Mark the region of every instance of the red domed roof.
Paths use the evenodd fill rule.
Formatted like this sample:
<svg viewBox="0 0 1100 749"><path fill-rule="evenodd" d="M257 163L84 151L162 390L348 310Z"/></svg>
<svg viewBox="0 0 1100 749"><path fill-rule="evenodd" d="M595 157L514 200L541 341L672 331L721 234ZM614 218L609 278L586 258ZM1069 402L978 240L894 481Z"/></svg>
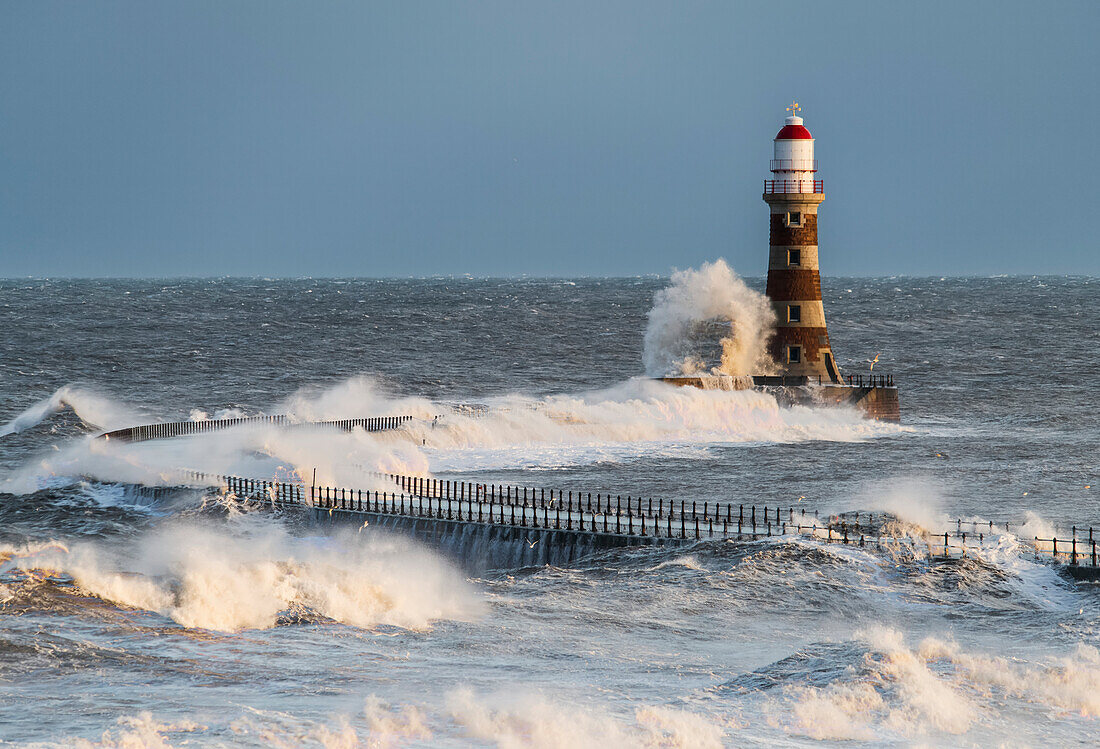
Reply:
<svg viewBox="0 0 1100 749"><path fill-rule="evenodd" d="M779 132L774 140L785 140L808 139L812 139L811 133L802 125L789 124L784 126Z"/></svg>

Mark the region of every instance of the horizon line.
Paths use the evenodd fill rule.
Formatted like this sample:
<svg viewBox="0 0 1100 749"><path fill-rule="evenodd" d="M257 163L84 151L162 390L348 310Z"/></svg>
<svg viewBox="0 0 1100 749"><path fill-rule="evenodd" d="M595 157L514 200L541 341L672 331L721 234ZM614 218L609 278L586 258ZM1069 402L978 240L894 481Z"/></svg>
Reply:
<svg viewBox="0 0 1100 749"><path fill-rule="evenodd" d="M655 273L624 275L538 275L530 274L508 275L477 275L465 273L459 274L358 276L322 275L313 276L221 275L74 276L29 275L0 277L0 282L51 281L226 281L230 280L291 281L427 281L449 280L470 281L502 281L535 280L554 281L668 279L672 274ZM1056 273L997 273L993 274L893 274L871 275L822 275L822 282L831 279L861 279L865 280L888 279L959 279L1026 279L1031 278L1100 279L1099 275ZM765 279L767 274L738 274L740 278L755 279Z"/></svg>

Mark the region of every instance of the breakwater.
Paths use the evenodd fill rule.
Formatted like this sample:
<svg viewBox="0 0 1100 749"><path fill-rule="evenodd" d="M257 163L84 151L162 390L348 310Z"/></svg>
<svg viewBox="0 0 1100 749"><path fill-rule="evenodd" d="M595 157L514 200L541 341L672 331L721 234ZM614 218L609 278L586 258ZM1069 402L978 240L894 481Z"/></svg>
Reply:
<svg viewBox="0 0 1100 749"><path fill-rule="evenodd" d="M185 470L180 472L181 483L200 484L217 489L230 501L268 504L273 507L306 511L316 520L364 523L406 531L455 550L457 554L505 566L567 562L601 549L623 546L694 543L709 540L749 541L778 536L797 536L822 542L916 553L932 559L963 558L980 552L990 538L1010 534L1038 558L1060 565L1070 574L1081 579L1100 579L1099 536L1094 525L1076 524L1063 536L1028 537L1020 531L1024 523L956 521L955 527L936 532L899 523L886 516L860 513L823 517L802 509L715 502L676 501L608 493L479 483L400 474L372 474L379 484L393 488L371 489L311 485L298 481L208 474ZM254 424L271 424L283 427L318 426L347 430L385 431L399 428L417 418L407 415L309 422L295 421L286 416L277 415L191 422L165 422L106 432L99 437L130 442L186 436ZM892 388L892 383L884 377L882 382L856 382L847 390Z"/></svg>
<svg viewBox="0 0 1100 749"><path fill-rule="evenodd" d="M276 425L281 427L312 426L330 427L346 431L358 428L370 432L375 432L396 429L405 423L413 420L413 416L390 416L308 422L297 421L286 415L268 415L261 416L193 421L162 422L119 429L98 434L99 439L137 442L202 434L237 427L255 425Z"/></svg>
<svg viewBox="0 0 1100 749"><path fill-rule="evenodd" d="M935 532L903 523L885 514L849 513L824 517L803 508L669 500L594 492L477 483L397 474L374 474L379 481L393 486L393 491L310 485L301 482L212 475L187 471L184 479L215 488L229 501L303 511L320 522L365 524L407 531L457 551L460 555L505 566L568 562L598 550L623 546L685 544L714 540L749 541L785 536L914 555L940 561L977 556L995 539L1009 535L1038 558L1061 565L1069 575L1083 579L1100 579L1099 534L1094 526L1073 526L1065 537L1025 537L1021 529L1024 523L956 521L955 527ZM499 540L505 546L494 553L490 547Z"/></svg>
<svg viewBox="0 0 1100 749"><path fill-rule="evenodd" d="M736 377L725 375L698 374L657 378L671 385L693 387L706 390L754 390L771 394L781 406L788 407L796 405L810 407L850 407L862 412L866 418L898 423L901 419L899 391L892 375L850 375L843 381L833 382L804 375L748 376Z"/></svg>

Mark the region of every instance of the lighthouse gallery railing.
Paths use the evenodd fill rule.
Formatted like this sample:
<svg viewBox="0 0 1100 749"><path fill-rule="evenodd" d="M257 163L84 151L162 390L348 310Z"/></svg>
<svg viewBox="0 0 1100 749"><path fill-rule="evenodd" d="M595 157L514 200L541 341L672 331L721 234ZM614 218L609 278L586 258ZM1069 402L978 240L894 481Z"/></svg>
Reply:
<svg viewBox="0 0 1100 749"><path fill-rule="evenodd" d="M823 180L764 180L764 194L808 194L812 193L823 194Z"/></svg>

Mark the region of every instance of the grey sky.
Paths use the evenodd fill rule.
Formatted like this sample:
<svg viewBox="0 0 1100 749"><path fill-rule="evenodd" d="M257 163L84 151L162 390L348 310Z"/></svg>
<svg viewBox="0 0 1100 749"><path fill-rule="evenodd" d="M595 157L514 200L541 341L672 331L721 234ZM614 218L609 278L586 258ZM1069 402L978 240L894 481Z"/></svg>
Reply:
<svg viewBox="0 0 1100 749"><path fill-rule="evenodd" d="M661 273L724 255L743 275L763 275L767 262L767 209L760 196L774 135L792 97L798 98L815 138L827 197L820 214L821 265L825 274L1100 273L1096 235L1097 109L1100 3L593 2L57 2L0 0L0 276L313 275L625 275Z"/></svg>

